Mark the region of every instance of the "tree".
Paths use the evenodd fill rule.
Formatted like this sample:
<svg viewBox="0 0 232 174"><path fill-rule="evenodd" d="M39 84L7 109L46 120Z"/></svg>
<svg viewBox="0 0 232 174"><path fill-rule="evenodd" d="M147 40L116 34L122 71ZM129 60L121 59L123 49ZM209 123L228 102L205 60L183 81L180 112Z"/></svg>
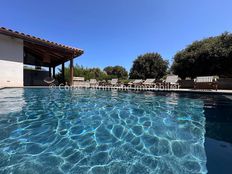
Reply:
<svg viewBox="0 0 232 174"><path fill-rule="evenodd" d="M197 76L218 75L222 77L232 77L232 34L227 32L215 37L211 37L204 39L200 41L196 41L194 42L186 48L178 52L174 57L174 61L171 69L173 73L178 75L182 78L189 77L193 78Z"/></svg>
<svg viewBox="0 0 232 174"><path fill-rule="evenodd" d="M138 56L138 58L134 60L132 68L131 68L129 76L130 76L130 79L141 79L154 78L158 79L164 76L166 73L168 66L168 61L164 60L159 53L147 53L146 54Z"/></svg>
<svg viewBox="0 0 232 174"><path fill-rule="evenodd" d="M106 73L99 68L85 68L82 66L77 65L75 66L74 67L74 76L84 77L86 81L87 80L92 79L103 80L108 79L108 77ZM65 68L65 81L69 82L70 80L70 68ZM61 83L62 82L62 78L61 69L59 69L60 72L56 75L56 79Z"/></svg>
<svg viewBox="0 0 232 174"><path fill-rule="evenodd" d="M124 67L120 66L108 66L104 68L104 70L107 74L109 76L113 78L116 77L114 78L127 79L128 77L128 73Z"/></svg>

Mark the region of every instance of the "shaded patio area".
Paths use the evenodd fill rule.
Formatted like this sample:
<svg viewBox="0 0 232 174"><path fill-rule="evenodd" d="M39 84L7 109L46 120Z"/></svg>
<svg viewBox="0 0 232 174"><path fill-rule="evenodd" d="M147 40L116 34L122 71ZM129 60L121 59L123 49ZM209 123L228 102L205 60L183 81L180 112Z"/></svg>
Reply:
<svg viewBox="0 0 232 174"><path fill-rule="evenodd" d="M8 29L2 27L1 29L0 27L0 34L1 34L22 40L23 40L23 64L26 65L33 66L37 67L34 69L40 69L44 66L47 70L48 68L47 75L50 77L55 77L55 70L57 66L61 65L62 78L62 82L65 83L64 78L64 72L65 62L70 62L70 85L74 84L73 83L73 64L74 58L75 58L83 54L84 51L78 48L76 48L60 44L43 39L33 36L22 33ZM33 85L31 81L27 79L34 79L38 78L40 81L45 75L46 77L46 70L44 73L32 71L26 70L24 69L24 86L28 86ZM36 77L36 76L40 76L41 77Z"/></svg>

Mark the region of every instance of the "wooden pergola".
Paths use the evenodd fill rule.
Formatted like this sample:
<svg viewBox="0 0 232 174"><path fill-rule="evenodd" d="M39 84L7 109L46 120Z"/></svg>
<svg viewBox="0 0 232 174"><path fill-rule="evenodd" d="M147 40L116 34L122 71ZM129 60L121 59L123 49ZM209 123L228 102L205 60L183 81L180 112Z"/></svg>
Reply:
<svg viewBox="0 0 232 174"><path fill-rule="evenodd" d="M48 67L49 69L49 76L51 76L51 69L53 69L53 76L55 76L55 68L61 64L63 82L64 80L64 63L68 61L70 61L70 85L74 84L73 83L73 60L84 53L84 51L78 48L67 46L53 42L43 39L15 31L8 29L2 27L1 29L0 27L0 34L8 35L8 36L20 39L22 39L24 44L24 64L39 66Z"/></svg>

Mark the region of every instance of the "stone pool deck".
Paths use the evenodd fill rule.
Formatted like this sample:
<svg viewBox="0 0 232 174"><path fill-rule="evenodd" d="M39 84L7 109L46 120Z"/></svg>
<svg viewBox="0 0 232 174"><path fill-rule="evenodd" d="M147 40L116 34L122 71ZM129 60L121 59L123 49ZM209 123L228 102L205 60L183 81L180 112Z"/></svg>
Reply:
<svg viewBox="0 0 232 174"><path fill-rule="evenodd" d="M156 92L154 91L161 92L181 92L198 93L203 93L220 94L231 94L232 96L232 90L224 90L218 89L220 90L203 89L165 89L149 88L128 88L116 87L108 88L103 87L100 87L96 88L90 88L93 89L98 89L109 90L113 89L125 91L127 90L138 91L152 91Z"/></svg>
<svg viewBox="0 0 232 174"><path fill-rule="evenodd" d="M87 89L104 90L116 90L125 91L129 90L134 91L146 91L169 92L177 92L177 93L181 92L194 93L211 94L225 94L232 95L232 90L224 90L220 89L216 90L206 89L166 89L148 88L140 88L116 87L108 87L104 86L92 87L62 87L57 86L52 88L60 89L64 89L68 90L69 89L73 90L78 89ZM45 86L26 86L22 88L49 88L51 87ZM4 89L4 87L0 87L0 91L2 89ZM7 88L9 88L8 86Z"/></svg>

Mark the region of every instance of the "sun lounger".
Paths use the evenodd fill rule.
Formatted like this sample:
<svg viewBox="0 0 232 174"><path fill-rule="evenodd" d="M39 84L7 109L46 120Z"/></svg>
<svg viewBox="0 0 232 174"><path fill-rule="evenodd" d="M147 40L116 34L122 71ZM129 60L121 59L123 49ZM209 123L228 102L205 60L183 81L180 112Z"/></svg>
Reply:
<svg viewBox="0 0 232 174"><path fill-rule="evenodd" d="M85 80L84 77L73 77L73 81L84 81Z"/></svg>
<svg viewBox="0 0 232 174"><path fill-rule="evenodd" d="M140 85L144 82L143 81L142 79L136 79L133 81L128 83L129 87L135 86L134 87L138 86L142 86Z"/></svg>
<svg viewBox="0 0 232 174"><path fill-rule="evenodd" d="M174 88L172 87L177 88L175 87L179 88L179 83L178 82L179 78L178 75L167 75L166 79L164 81L164 85L169 85L170 88Z"/></svg>
<svg viewBox="0 0 232 174"><path fill-rule="evenodd" d="M85 87L86 85L86 83L84 77L73 77L73 86L81 87Z"/></svg>
<svg viewBox="0 0 232 174"><path fill-rule="evenodd" d="M217 82L218 78L218 76L199 76L201 77L196 77L194 80L194 89L198 89L196 88L203 89L207 89L212 88L216 90L217 90L218 86Z"/></svg>
<svg viewBox="0 0 232 174"><path fill-rule="evenodd" d="M113 86L117 86L118 84L118 79L113 79L110 81L110 85Z"/></svg>
<svg viewBox="0 0 232 174"><path fill-rule="evenodd" d="M90 83L89 81L90 87L94 87L98 86L98 83L96 79L90 79Z"/></svg>
<svg viewBox="0 0 232 174"><path fill-rule="evenodd" d="M151 87L155 85L154 81L155 83L155 79L147 79L141 84L146 87Z"/></svg>

